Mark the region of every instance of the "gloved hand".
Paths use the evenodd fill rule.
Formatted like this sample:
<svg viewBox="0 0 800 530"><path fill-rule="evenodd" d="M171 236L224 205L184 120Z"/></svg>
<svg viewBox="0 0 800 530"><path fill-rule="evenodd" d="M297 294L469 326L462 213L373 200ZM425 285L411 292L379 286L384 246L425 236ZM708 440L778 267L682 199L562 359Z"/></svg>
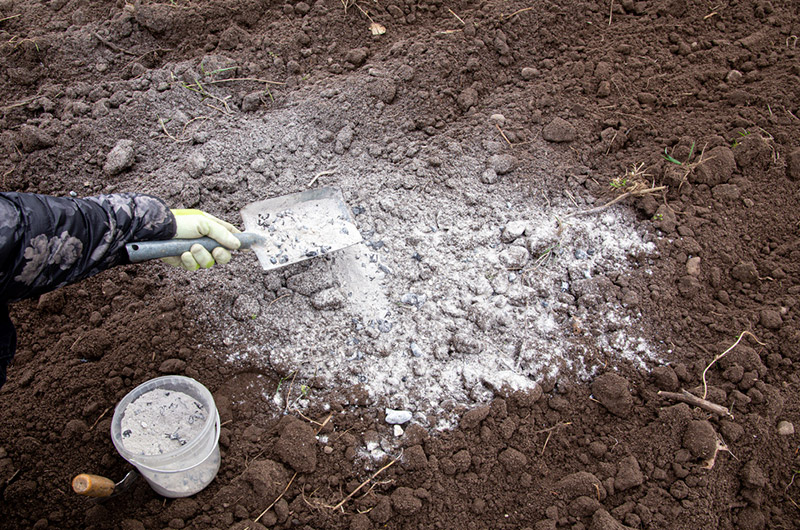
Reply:
<svg viewBox="0 0 800 530"><path fill-rule="evenodd" d="M222 246L214 248L212 252L208 252L204 247L198 244L192 246L190 252L185 252L180 256L162 258L166 263L192 271L201 268L211 268L215 263L226 264L231 260L231 252L227 249L239 249L241 242L232 234L241 232L231 224L226 222L200 210L192 209L175 209L171 211L175 217L177 227L175 239L194 239L207 236L219 242Z"/></svg>

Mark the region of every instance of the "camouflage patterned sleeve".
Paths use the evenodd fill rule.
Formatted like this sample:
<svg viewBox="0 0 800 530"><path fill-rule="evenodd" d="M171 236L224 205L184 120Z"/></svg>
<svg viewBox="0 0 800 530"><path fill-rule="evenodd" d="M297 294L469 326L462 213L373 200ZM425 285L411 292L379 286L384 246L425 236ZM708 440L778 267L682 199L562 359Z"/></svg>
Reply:
<svg viewBox="0 0 800 530"><path fill-rule="evenodd" d="M167 206L159 199L148 195L127 193L97 196L84 199L62 198L33 194L1 193L0 199L0 300L7 302L36 296L62 286L82 280L116 265L129 262L124 247L129 242L173 238L176 229L174 217Z"/></svg>
<svg viewBox="0 0 800 530"><path fill-rule="evenodd" d="M5 382L7 367L14 355L16 347L16 332L8 314L8 302L34 297L62 286L82 280L116 265L129 262L124 244L137 241L171 239L176 233L175 219L167 206L157 198L140 194L113 194L83 199L61 198L34 194L0 193L0 387Z"/></svg>

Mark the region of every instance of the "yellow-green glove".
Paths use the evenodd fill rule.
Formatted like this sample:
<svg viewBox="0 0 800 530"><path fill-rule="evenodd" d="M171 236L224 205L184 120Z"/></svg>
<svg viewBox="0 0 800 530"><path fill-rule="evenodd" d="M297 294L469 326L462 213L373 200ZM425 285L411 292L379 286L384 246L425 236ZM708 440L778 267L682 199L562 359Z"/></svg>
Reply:
<svg viewBox="0 0 800 530"><path fill-rule="evenodd" d="M232 234L241 232L236 227L203 211L194 209L175 209L171 211L175 217L177 227L175 239L194 239L208 236L221 244L210 252L198 244L192 246L190 252L185 252L180 256L162 258L166 263L192 271L201 268L211 268L215 263L226 264L231 260L231 254L228 249L234 250L240 248L240 241Z"/></svg>

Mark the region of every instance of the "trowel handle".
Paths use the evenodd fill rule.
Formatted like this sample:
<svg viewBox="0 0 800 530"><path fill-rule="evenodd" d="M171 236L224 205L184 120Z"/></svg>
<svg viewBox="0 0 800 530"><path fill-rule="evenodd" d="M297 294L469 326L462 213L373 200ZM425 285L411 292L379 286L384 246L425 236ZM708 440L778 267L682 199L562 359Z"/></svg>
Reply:
<svg viewBox="0 0 800 530"><path fill-rule="evenodd" d="M176 239L130 243L125 246L131 263L136 263L159 258L178 256L190 250L193 245L200 244L210 252L215 248L220 247L220 243L213 239L206 237L195 239ZM250 232L234 233L241 243L240 249L247 249L256 244L265 242L265 238L258 234Z"/></svg>
<svg viewBox="0 0 800 530"><path fill-rule="evenodd" d="M75 476L72 482L72 487L75 493L85 496L92 497L108 497L114 492L115 484L112 480L101 476L89 474L80 474Z"/></svg>

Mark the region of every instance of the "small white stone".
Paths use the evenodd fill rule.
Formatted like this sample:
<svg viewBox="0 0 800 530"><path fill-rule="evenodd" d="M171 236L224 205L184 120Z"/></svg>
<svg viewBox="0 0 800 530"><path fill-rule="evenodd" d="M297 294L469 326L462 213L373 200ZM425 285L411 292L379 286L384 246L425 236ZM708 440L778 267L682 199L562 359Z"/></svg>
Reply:
<svg viewBox="0 0 800 530"><path fill-rule="evenodd" d="M394 435L395 437L399 437L403 435L405 433L404 432L403 428L399 425L394 425L393 432L394 430Z"/></svg>
<svg viewBox="0 0 800 530"><path fill-rule="evenodd" d="M687 274L693 276L699 276L700 272L700 268L701 258L696 256L687 260L686 266Z"/></svg>
<svg viewBox="0 0 800 530"><path fill-rule="evenodd" d="M522 236L526 229L528 224L526 221L512 221L507 223L504 229L501 237L502 241L508 243L512 242L521 236Z"/></svg>
<svg viewBox="0 0 800 530"><path fill-rule="evenodd" d="M489 121L493 124L504 125L506 120L504 116L504 115L497 113L490 115Z"/></svg>
<svg viewBox="0 0 800 530"><path fill-rule="evenodd" d="M784 436L789 436L794 434L795 430L793 424L790 422L783 420L778 423L778 434Z"/></svg>
<svg viewBox="0 0 800 530"><path fill-rule="evenodd" d="M385 419L386 423L395 425L399 425L407 422L412 419L412 414L410 411L402 410L395 410L387 408L385 411L386 415Z"/></svg>

